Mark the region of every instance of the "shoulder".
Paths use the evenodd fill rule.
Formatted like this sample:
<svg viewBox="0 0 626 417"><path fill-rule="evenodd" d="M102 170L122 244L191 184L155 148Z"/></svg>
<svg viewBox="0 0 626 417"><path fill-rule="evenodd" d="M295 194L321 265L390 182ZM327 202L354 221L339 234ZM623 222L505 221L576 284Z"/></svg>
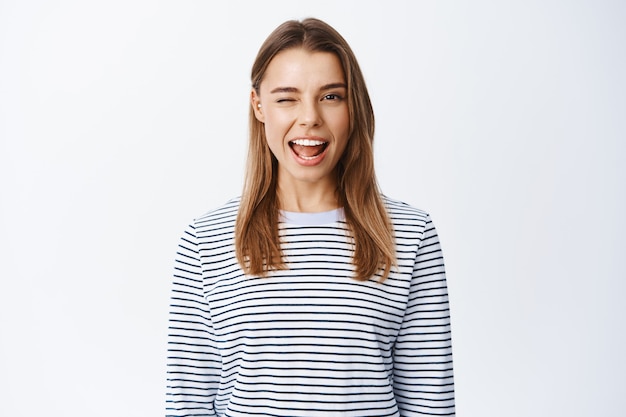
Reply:
<svg viewBox="0 0 626 417"><path fill-rule="evenodd" d="M396 238L404 238L412 240L414 239L421 240L425 231L431 227L431 222L429 214L425 211L401 201L383 195L381 196L387 210Z"/></svg>
<svg viewBox="0 0 626 417"><path fill-rule="evenodd" d="M229 217L237 214L239 206L240 201L240 197L236 197L229 200L225 203L204 213L200 216L194 219L194 223L202 223L209 222Z"/></svg>
<svg viewBox="0 0 626 417"><path fill-rule="evenodd" d="M382 200L392 221L405 219L409 219L426 222L430 215L425 211L408 204L399 200L394 199L384 195L381 195Z"/></svg>
<svg viewBox="0 0 626 417"><path fill-rule="evenodd" d="M217 207L206 212L192 221L192 226L198 234L216 233L220 231L234 228L235 223L239 207L240 197L236 197Z"/></svg>

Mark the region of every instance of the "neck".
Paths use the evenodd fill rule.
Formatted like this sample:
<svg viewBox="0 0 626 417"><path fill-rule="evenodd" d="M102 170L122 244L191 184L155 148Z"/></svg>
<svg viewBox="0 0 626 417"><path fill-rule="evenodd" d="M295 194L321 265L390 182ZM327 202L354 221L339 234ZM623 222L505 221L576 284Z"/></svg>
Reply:
<svg viewBox="0 0 626 417"><path fill-rule="evenodd" d="M311 183L287 184L278 180L277 193L278 201L282 210L294 212L320 212L333 210L339 207L336 188L336 184L319 182Z"/></svg>

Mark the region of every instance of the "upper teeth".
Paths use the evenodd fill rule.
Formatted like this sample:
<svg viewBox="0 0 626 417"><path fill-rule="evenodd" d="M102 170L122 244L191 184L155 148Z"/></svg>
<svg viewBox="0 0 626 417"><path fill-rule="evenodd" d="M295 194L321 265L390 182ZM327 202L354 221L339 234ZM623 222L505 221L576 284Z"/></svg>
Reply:
<svg viewBox="0 0 626 417"><path fill-rule="evenodd" d="M294 143L301 146L319 146L324 144L325 142L324 141L307 139L298 139L291 141Z"/></svg>

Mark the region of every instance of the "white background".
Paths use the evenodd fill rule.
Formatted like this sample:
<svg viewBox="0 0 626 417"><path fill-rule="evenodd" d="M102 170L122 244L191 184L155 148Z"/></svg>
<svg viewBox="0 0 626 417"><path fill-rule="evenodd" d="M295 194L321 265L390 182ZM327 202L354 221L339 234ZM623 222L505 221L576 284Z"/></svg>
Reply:
<svg viewBox="0 0 626 417"><path fill-rule="evenodd" d="M623 416L626 366L624 245L626 202L625 136L626 104L626 3L619 1L248 1L0 1L0 416L156 416L164 413L167 296L175 249L182 229L194 217L240 193L246 144L249 70L258 47L273 28L286 19L316 16L335 26L353 46L366 77L377 116L376 152L379 181L385 193L429 211L438 227L446 257L452 313L458 416Z"/></svg>

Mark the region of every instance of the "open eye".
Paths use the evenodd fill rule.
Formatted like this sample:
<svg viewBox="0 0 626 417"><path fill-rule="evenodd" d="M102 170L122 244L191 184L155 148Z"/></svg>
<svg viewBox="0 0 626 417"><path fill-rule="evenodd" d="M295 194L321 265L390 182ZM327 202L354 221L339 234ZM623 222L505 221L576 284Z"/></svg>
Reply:
<svg viewBox="0 0 626 417"><path fill-rule="evenodd" d="M326 100L336 101L337 100L342 100L343 98L343 97L337 94L333 93L329 94L324 95L323 99Z"/></svg>

